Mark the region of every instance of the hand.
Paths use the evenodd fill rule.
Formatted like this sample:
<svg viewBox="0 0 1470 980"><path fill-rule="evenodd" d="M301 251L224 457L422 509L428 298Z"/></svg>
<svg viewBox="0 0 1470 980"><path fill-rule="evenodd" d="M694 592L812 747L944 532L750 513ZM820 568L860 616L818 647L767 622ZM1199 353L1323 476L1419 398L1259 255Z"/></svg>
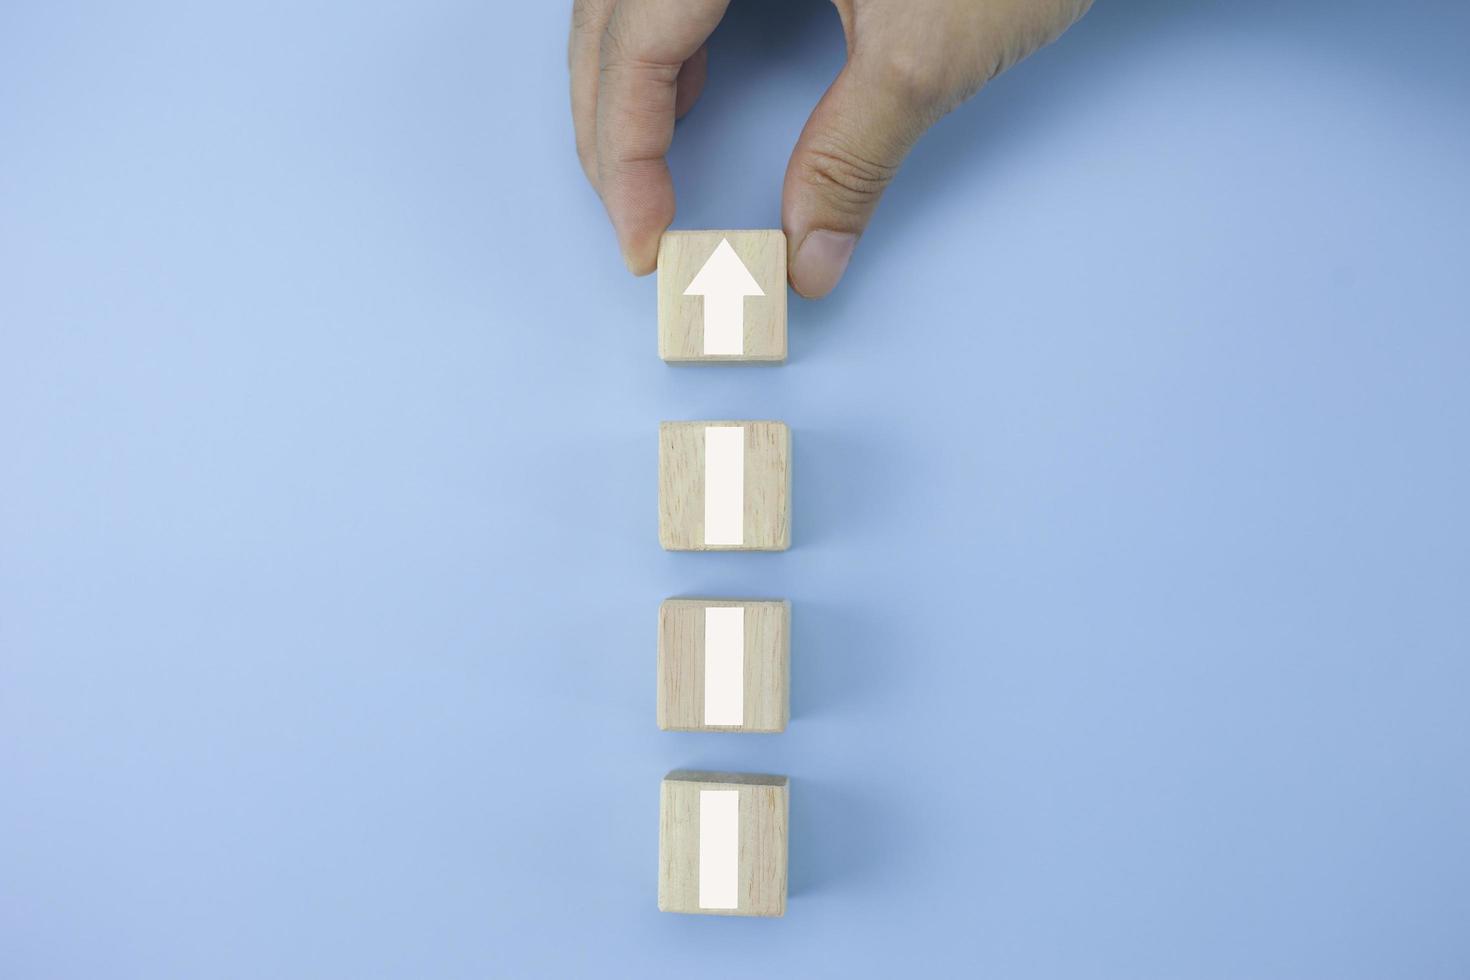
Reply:
<svg viewBox="0 0 1470 980"><path fill-rule="evenodd" d="M791 285L805 297L821 297L836 285L881 196L914 143L938 119L979 90L990 79L1060 35L1086 11L1092 0L835 0L847 39L848 62L813 112L795 148L785 178L782 215L789 246ZM639 276L654 270L660 236L674 218L675 194L665 159L676 121L691 109L706 81L706 41L723 16L730 0L575 0L569 51L572 102L577 148L584 169L606 205L628 267Z"/></svg>

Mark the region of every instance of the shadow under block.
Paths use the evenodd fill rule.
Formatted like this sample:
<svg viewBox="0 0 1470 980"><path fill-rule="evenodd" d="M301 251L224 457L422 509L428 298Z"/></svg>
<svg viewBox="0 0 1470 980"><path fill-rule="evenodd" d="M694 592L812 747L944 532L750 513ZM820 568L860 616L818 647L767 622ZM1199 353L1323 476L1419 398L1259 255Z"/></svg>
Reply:
<svg viewBox="0 0 1470 980"><path fill-rule="evenodd" d="M774 733L784 731L789 719L789 664L790 602L762 600L667 599L661 605L659 619L657 695L657 724L661 730L755 732Z"/></svg>
<svg viewBox="0 0 1470 980"><path fill-rule="evenodd" d="M778 229L733 231L670 231L662 236L657 260L659 356L667 362L782 362L787 356L787 270L785 233Z"/></svg>
<svg viewBox="0 0 1470 980"><path fill-rule="evenodd" d="M786 906L789 808L789 781L783 776L705 772L675 770L666 776L661 785L658 906L661 911L724 915L782 916Z"/></svg>
<svg viewBox="0 0 1470 980"><path fill-rule="evenodd" d="M771 421L715 421L707 422L663 422L660 427L659 472L659 541L666 550L695 551L730 550L781 551L790 547L791 451L790 431L784 423Z"/></svg>

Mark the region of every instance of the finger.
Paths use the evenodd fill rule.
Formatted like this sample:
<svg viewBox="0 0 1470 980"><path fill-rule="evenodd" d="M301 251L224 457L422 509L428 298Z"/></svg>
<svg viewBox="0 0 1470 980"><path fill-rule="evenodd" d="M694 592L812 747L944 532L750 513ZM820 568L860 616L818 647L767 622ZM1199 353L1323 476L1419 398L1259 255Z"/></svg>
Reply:
<svg viewBox="0 0 1470 980"><path fill-rule="evenodd" d="M619 240L626 264L636 274L646 274L655 268L659 237L674 217L674 188L664 157L671 142L677 105L677 81L685 62L694 57L722 17L729 0L620 0L614 9L602 42L596 118L597 184Z"/></svg>
<svg viewBox="0 0 1470 980"><path fill-rule="evenodd" d="M792 286L802 295L813 299L828 294L842 277L858 240L899 167L918 137L943 114L944 96L935 85L853 57L813 111L797 143L786 174L783 192L783 224L792 248L789 270Z"/></svg>
<svg viewBox="0 0 1470 980"><path fill-rule="evenodd" d="M707 45L703 45L682 65L676 80L676 94L675 113L676 119L682 119L693 107L703 90L707 76Z"/></svg>
<svg viewBox="0 0 1470 980"><path fill-rule="evenodd" d="M596 99L601 41L611 15L615 0L574 0L568 51L571 105L577 153L583 169L595 189L597 185L596 158Z"/></svg>

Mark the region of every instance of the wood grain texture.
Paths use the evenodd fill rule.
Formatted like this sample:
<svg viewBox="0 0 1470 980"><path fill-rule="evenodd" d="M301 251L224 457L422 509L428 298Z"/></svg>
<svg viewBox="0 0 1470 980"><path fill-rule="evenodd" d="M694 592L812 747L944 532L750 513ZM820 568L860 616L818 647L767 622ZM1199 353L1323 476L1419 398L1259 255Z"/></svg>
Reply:
<svg viewBox="0 0 1470 980"><path fill-rule="evenodd" d="M714 551L719 550L782 551L790 547L791 475L791 434L786 424L776 421L717 421L709 422L663 422L660 427L659 476L659 541L666 550ZM710 545L705 543L704 520L705 427L732 426L744 428L744 537L741 545Z"/></svg>
<svg viewBox="0 0 1470 980"><path fill-rule="evenodd" d="M660 729L678 731L717 731L774 733L784 731L789 721L790 657L790 603L786 601L677 598L665 600L660 607L659 621L656 719ZM739 607L744 609L743 722L740 726L704 724L705 658L705 610L711 607Z"/></svg>
<svg viewBox="0 0 1470 980"><path fill-rule="evenodd" d="M662 236L657 261L659 354L665 361L695 363L739 362L782 362L787 356L787 266L785 234L779 229L763 230L668 231ZM686 289L722 240L727 240L765 295L744 297L743 320L743 353L736 355L708 355L704 353L704 297L683 295Z"/></svg>
<svg viewBox="0 0 1470 980"><path fill-rule="evenodd" d="M661 784L658 908L663 911L720 915L783 916L787 893L789 805L789 780L783 776L675 770L666 776ZM699 908L699 792L703 789L733 789L739 791L738 908L729 911Z"/></svg>

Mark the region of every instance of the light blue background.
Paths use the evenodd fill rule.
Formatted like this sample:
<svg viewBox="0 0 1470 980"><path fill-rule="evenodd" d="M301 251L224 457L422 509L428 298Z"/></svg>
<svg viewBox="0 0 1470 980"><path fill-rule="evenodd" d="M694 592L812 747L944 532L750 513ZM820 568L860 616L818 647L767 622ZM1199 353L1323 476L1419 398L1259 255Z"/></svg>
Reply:
<svg viewBox="0 0 1470 980"><path fill-rule="evenodd" d="M832 300L791 304L791 363L781 369L673 369L655 358L654 282L628 278L575 160L565 105L564 3L10 3L0 11L0 970L5 978L767 976L1213 977L1462 978L1470 974L1470 123L1464 3L1102 2L1079 28L940 125L913 155ZM837 18L824 3L738 3L712 48L710 89L675 141L680 227L772 226L794 136L843 57ZM791 902L779 922L672 916L655 911L657 781L680 765L792 775ZM653 725L654 610L666 594L784 595L795 603L794 722L782 737L660 734ZM795 549L779 555L669 555L655 545L655 425L660 418L782 417L795 427Z"/></svg>

